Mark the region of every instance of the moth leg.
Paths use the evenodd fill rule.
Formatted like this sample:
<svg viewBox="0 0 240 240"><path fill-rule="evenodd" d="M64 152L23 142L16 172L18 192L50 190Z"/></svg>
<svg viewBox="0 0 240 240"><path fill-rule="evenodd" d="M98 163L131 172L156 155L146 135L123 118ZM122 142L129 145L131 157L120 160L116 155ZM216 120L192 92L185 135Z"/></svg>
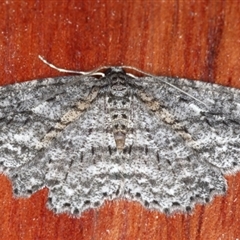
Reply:
<svg viewBox="0 0 240 240"><path fill-rule="evenodd" d="M192 138L191 134L189 133L188 132L182 124L178 122L178 121L164 106L163 107L159 101L155 100L155 98L148 95L144 92L143 91L139 91L137 95L140 99L141 101L145 103L148 108L157 115L158 118L162 120L165 124L170 125L173 130L177 132L177 133L181 138L187 142L191 143L195 142Z"/></svg>
<svg viewBox="0 0 240 240"><path fill-rule="evenodd" d="M88 96L84 101L82 100L78 101L71 110L67 111L61 118L57 124L52 128L49 131L44 137L39 144L35 145L37 150L48 147L54 138L55 139L58 135L59 133L63 131L66 127L77 119L91 104L96 98L98 94L100 88L94 87Z"/></svg>

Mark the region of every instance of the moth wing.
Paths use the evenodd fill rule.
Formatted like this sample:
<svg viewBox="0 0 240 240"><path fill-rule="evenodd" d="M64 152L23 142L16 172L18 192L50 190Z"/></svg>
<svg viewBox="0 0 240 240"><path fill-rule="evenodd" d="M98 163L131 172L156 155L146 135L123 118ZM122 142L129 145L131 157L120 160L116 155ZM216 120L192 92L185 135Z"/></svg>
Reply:
<svg viewBox="0 0 240 240"><path fill-rule="evenodd" d="M13 182L13 186L15 194L21 195L28 195L45 186L45 175L47 170L45 154L46 149L38 149L36 146L41 142L44 137L59 121L63 115L73 107L75 103L86 98L90 92L92 87L97 80L91 77L69 76L70 77L47 78L49 79L38 80L10 85L0 87L0 162L1 166L0 170L10 178Z"/></svg>
<svg viewBox="0 0 240 240"><path fill-rule="evenodd" d="M214 167L218 168L224 173L231 173L239 170L240 166L240 90L209 83L184 79L177 79L165 77L160 77L160 79L173 85L186 93L181 92L175 88L161 82L158 78L154 79L150 78L152 83L147 84L146 89L147 94L151 96L152 99L158 101L163 109L168 112L183 129L187 133L191 136L192 140L188 144L198 152L198 158L202 159ZM144 78L140 81L145 82L149 81L149 78Z"/></svg>
<svg viewBox="0 0 240 240"><path fill-rule="evenodd" d="M131 107L132 130L127 134L125 146L122 152L116 151L114 139L110 129L109 115L105 106L105 97L97 99L81 117L62 132L61 136L54 143L46 154L49 161L49 170L46 176L46 184L50 190L49 197L49 206L57 212L70 212L74 214L79 214L89 208L100 206L105 199L124 198L138 201L147 207L161 211L170 212L179 209L186 211L191 209L197 201L205 202L211 200L212 192L224 193L226 186L226 182L220 170L212 167L204 160L198 159L198 155L191 147L187 146L184 140L168 125L157 116L155 112L150 111L146 104L140 101L138 97L133 97Z"/></svg>
<svg viewBox="0 0 240 240"><path fill-rule="evenodd" d="M48 170L46 176L46 185L50 190L48 204L51 209L58 213L63 212L69 212L77 215L91 207L96 207L101 205L105 199L111 198L111 194L115 196L122 178L118 180L119 172L113 172L121 165L115 157L116 151L116 147L113 135L109 130L110 126L104 97L98 97L85 113L79 118L63 130L61 134L46 152L45 157L48 161Z"/></svg>
<svg viewBox="0 0 240 240"><path fill-rule="evenodd" d="M226 182L220 169L215 167L204 158L199 152L192 148L180 134L174 129L172 124L168 124L165 119L160 117L160 113L157 110L151 111L148 105L140 100L138 94L132 107L134 127L135 130L132 137L133 142L129 159L125 166L125 170L129 171L125 181L125 197L136 200L142 203L143 205L152 209L156 209L162 212L170 213L177 210L186 211L190 211L197 202L205 203L211 200L214 194L221 194L225 192L226 188Z"/></svg>

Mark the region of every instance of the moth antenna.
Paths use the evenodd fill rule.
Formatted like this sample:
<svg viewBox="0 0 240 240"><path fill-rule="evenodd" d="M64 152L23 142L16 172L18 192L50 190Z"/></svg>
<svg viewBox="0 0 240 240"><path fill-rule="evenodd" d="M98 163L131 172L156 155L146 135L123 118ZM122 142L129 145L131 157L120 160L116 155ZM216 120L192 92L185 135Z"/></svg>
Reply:
<svg viewBox="0 0 240 240"><path fill-rule="evenodd" d="M99 71L110 67L107 66L101 67L93 70L91 71L86 72L82 71L71 70L60 68L56 66L51 63L50 63L45 59L41 56L40 55L38 56L41 61L50 67L60 72L68 73L72 73L84 75L89 75L94 76L92 75L104 77L105 75L104 73L100 72Z"/></svg>
<svg viewBox="0 0 240 240"><path fill-rule="evenodd" d="M39 59L44 63L50 67L60 72L68 73L72 73L84 75L99 76L103 77L106 75L103 73L98 71L100 71L105 69L112 68L109 66L105 66L97 68L91 71L86 72L82 71L71 70L60 68L50 63L45 59L42 56L38 55ZM134 70L147 76L149 76L155 78L168 85L183 93L191 98L207 107L208 107L205 103L191 95L179 88L172 84L165 81L164 81L158 77L143 71L137 68L129 66L119 66L122 68ZM127 73L127 75L131 77L136 79L138 77L133 74Z"/></svg>
<svg viewBox="0 0 240 240"><path fill-rule="evenodd" d="M155 78L164 83L172 87L188 96L193 99L202 104L206 107L208 108L208 105L206 104L202 101L189 94L176 86L172 84L165 81L164 81L158 77L143 71L137 68L129 66L120 66L123 68L134 70L145 75ZM136 79L137 77L135 75L131 74L126 73L128 74L127 75Z"/></svg>

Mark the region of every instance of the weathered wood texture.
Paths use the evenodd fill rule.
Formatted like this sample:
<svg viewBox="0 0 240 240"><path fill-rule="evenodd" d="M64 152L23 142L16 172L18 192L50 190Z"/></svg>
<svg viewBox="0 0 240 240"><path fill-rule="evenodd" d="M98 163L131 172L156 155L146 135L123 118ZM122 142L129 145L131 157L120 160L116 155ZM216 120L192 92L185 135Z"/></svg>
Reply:
<svg viewBox="0 0 240 240"><path fill-rule="evenodd" d="M114 0L110 1L77 0L63 1L8 0L0 2L0 62L2 67L0 80L2 85L17 82L50 76L59 76L59 73L45 65L38 59L38 54L42 55L53 63L64 68L73 69L89 70L102 65L130 65L157 75L181 76L191 79L200 79L207 81L240 88L240 6L239 1L200 1L196 0L188 1L118 1ZM226 196L218 197L206 206L198 205L191 215L178 214L168 217L161 213L148 211L135 202L119 201L108 202L99 209L86 212L78 219L73 219L66 215L55 215L45 207L45 203L47 198L48 190L44 189L36 193L29 199L13 199L11 183L5 176L0 176L0 238L9 240L18 239L28 240L33 239L79 239L83 240L92 239L103 240L132 239L236 239L240 237L240 173L227 177L229 186Z"/></svg>

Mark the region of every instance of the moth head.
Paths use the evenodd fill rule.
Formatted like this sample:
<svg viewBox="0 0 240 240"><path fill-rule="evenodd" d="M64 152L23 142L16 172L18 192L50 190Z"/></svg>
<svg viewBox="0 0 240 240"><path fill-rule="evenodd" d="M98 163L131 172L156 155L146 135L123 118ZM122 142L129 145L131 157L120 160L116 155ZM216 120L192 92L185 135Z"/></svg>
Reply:
<svg viewBox="0 0 240 240"><path fill-rule="evenodd" d="M123 96L127 94L129 89L129 85L128 83L129 77L123 69L119 67L112 67L114 68L110 68L105 72L105 76L108 80L110 85L110 90L113 96Z"/></svg>

